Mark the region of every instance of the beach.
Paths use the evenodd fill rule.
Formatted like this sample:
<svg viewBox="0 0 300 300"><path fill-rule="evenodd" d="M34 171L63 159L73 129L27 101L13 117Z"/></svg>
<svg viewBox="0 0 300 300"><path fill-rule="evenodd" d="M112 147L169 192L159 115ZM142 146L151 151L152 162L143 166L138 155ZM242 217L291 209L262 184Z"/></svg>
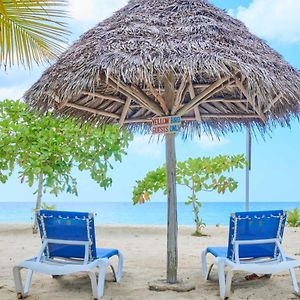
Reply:
<svg viewBox="0 0 300 300"><path fill-rule="evenodd" d="M107 272L104 295L103 299L198 299L219 299L219 292L216 268L213 268L210 281L206 281L202 278L200 257L201 249L207 246L227 245L228 227L207 226L204 231L209 236L203 237L194 237L190 235L194 228L190 226L179 226L178 249L179 256L178 277L183 280L193 282L197 289L185 293L149 291L147 282L165 278L166 266L166 226L116 225L102 225L96 227L97 247L119 248L124 253L124 270L122 280L118 283L113 282L113 277L109 268ZM7 300L16 299L12 273L12 267L22 260L36 255L40 246L40 239L38 235L31 235L31 224L0 224L0 231L0 299ZM46 275L34 274L28 300L58 299L78 299L83 300L93 299L89 277L83 273L65 276L55 279ZM230 299L298 299L293 293L289 273L276 274L270 279L262 279L250 281L245 280L245 273L237 273L233 279L233 291ZM286 228L283 243L285 251L292 256L300 259L300 228ZM300 268L296 272L299 282L300 276Z"/></svg>

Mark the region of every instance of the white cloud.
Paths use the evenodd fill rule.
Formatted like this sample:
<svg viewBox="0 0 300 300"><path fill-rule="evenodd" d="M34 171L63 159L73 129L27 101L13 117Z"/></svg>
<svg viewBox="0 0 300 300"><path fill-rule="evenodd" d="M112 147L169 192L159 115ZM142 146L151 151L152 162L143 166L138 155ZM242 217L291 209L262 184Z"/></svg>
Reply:
<svg viewBox="0 0 300 300"><path fill-rule="evenodd" d="M225 145L230 141L223 137L218 137L214 134L202 134L200 138L194 137L194 139L195 143L199 145L202 148L206 148L204 149L210 148L221 147Z"/></svg>
<svg viewBox="0 0 300 300"><path fill-rule="evenodd" d="M117 10L127 4L127 0L84 0L86 1L80 0L69 0L69 3L71 15L75 20L80 22L97 23L110 16Z"/></svg>
<svg viewBox="0 0 300 300"><path fill-rule="evenodd" d="M4 87L0 87L0 100L9 99L20 99L29 87L28 85L15 85L17 86Z"/></svg>
<svg viewBox="0 0 300 300"><path fill-rule="evenodd" d="M253 0L251 4L247 7L239 6L235 14L231 9L229 14L234 14L235 16L246 24L250 31L264 39L270 39L277 40L288 43L300 43L300 19L299 15L300 9L300 0Z"/></svg>
<svg viewBox="0 0 300 300"><path fill-rule="evenodd" d="M151 135L146 135L142 136L138 135L139 136L135 136L133 141L131 142L129 146L128 153L132 153L137 155L139 156L151 158L160 158L162 153L162 144L155 138L151 139Z"/></svg>

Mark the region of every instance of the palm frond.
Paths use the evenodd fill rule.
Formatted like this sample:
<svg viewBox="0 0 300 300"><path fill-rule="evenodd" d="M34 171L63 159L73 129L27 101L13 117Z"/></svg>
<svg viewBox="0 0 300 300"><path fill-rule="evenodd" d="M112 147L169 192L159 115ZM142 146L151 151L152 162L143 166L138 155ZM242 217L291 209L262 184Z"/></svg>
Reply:
<svg viewBox="0 0 300 300"><path fill-rule="evenodd" d="M21 64L30 68L33 62L39 63L56 59L63 50L66 43L69 32L64 21L68 16L65 7L68 3L64 0L0 0L0 66L10 67L15 64Z"/></svg>

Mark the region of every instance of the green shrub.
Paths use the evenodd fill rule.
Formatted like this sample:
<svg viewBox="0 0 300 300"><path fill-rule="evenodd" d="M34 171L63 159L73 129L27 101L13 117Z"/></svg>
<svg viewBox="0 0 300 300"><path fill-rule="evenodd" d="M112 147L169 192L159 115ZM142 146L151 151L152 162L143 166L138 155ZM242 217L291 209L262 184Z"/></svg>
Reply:
<svg viewBox="0 0 300 300"><path fill-rule="evenodd" d="M290 227L300 227L300 216L298 208L294 208L292 211L288 211L287 220L287 222Z"/></svg>

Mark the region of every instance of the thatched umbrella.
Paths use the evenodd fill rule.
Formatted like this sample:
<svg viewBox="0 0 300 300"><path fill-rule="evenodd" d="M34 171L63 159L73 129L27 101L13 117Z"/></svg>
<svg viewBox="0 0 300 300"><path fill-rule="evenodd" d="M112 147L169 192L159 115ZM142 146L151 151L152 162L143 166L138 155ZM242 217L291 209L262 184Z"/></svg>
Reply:
<svg viewBox="0 0 300 300"><path fill-rule="evenodd" d="M53 110L59 115L67 115L98 124L113 123L123 126L134 132L151 132L151 118L158 116L180 116L182 121L182 132L184 136L195 133L200 134L204 131L220 133L242 129L245 125L264 133L275 124L289 125L291 116L298 116L300 109L300 74L264 42L249 32L245 25L204 0L132 0L123 8L81 36L42 76L25 95L25 100L34 108L42 112ZM165 134L168 187L168 251L167 282L174 283L177 279L177 226L175 164L175 133Z"/></svg>

